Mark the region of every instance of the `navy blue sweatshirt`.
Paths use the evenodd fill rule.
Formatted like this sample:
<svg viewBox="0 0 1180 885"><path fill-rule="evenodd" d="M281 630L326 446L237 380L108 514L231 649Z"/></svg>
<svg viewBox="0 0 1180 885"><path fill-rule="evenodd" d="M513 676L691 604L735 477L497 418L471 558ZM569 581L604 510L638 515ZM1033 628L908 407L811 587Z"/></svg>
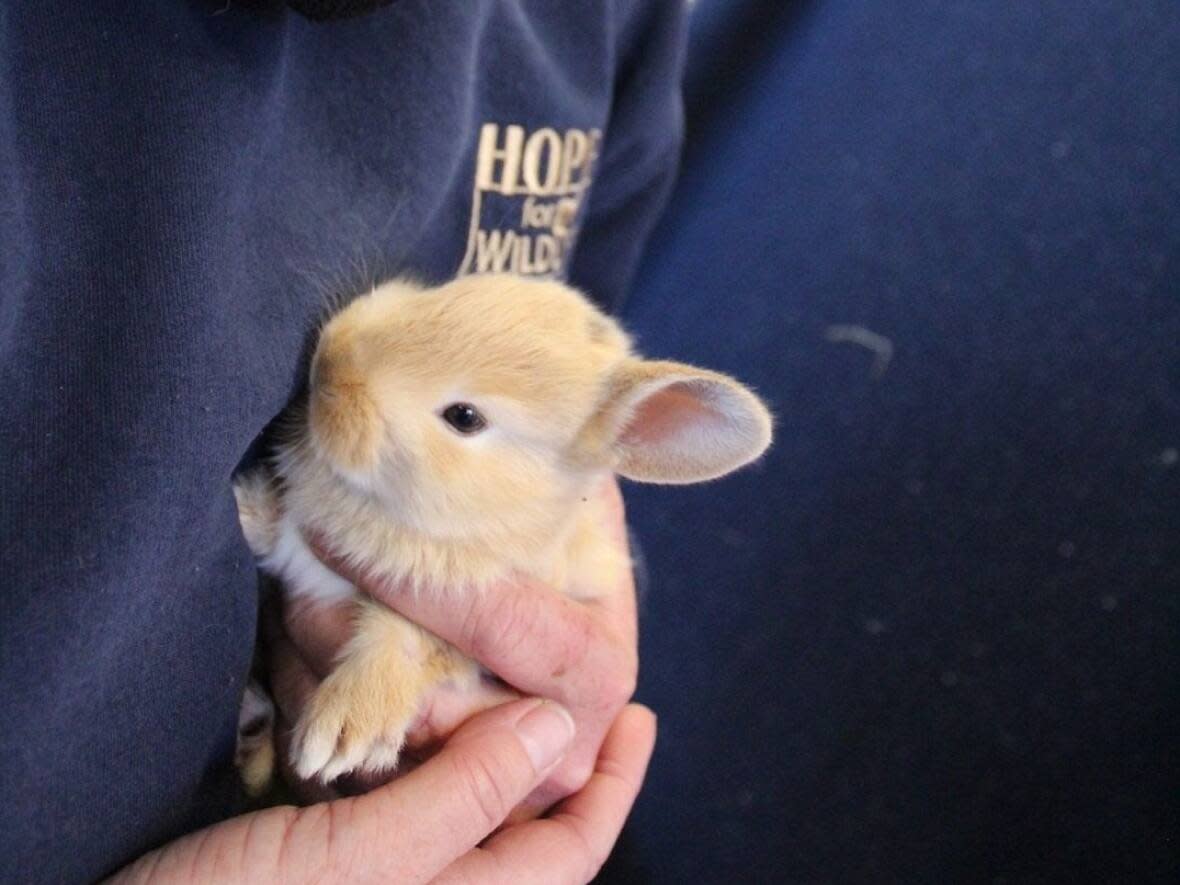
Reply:
<svg viewBox="0 0 1180 885"><path fill-rule="evenodd" d="M257 593L254 568L238 527L229 477L253 440L297 388L301 351L326 302L404 272L432 282L480 269L564 276L611 307L620 301L672 179L681 136L679 86L685 5L682 1L401 0L361 18L329 23L202 0L92 0L77 4L5 4L0 10L0 569L0 785L0 878L59 882L93 880L167 840L236 812L238 800L232 763L237 708L253 647Z"/></svg>

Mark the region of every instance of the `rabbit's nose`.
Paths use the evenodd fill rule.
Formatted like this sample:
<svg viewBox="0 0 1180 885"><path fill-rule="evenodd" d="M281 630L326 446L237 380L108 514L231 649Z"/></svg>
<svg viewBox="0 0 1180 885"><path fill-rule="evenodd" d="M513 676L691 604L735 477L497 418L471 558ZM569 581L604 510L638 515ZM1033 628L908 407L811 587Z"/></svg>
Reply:
<svg viewBox="0 0 1180 885"><path fill-rule="evenodd" d="M347 341L341 341L339 336L332 336L322 340L313 360L309 380L312 388L318 392L331 394L342 387L359 383L361 379L349 349Z"/></svg>

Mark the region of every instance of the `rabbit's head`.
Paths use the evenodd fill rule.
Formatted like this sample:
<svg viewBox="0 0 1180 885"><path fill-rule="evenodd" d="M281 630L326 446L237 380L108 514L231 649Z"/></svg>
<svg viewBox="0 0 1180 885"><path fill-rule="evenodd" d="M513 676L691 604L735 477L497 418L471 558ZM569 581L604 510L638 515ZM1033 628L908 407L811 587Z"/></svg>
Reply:
<svg viewBox="0 0 1180 885"><path fill-rule="evenodd" d="M686 483L718 477L758 457L771 441L771 416L756 396L728 377L682 364L644 361L633 355L627 335L579 293L558 282L488 275L465 277L431 290L393 281L357 299L331 319L323 329L311 365L307 432L313 453L355 491L374 496L421 531L440 538L487 534L505 521L524 516L539 530L601 473L612 470L641 482Z"/></svg>

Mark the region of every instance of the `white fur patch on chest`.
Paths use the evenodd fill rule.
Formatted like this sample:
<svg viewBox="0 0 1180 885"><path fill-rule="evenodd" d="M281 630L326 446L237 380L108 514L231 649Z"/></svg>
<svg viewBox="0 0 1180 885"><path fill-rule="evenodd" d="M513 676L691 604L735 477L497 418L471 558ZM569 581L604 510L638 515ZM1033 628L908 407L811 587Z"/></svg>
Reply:
<svg viewBox="0 0 1180 885"><path fill-rule="evenodd" d="M357 591L354 585L331 570L318 559L307 544L294 521L289 515L284 515L279 524L277 542L272 552L262 560L261 567L282 581L286 592L294 596L308 599L324 605L330 605L356 597Z"/></svg>

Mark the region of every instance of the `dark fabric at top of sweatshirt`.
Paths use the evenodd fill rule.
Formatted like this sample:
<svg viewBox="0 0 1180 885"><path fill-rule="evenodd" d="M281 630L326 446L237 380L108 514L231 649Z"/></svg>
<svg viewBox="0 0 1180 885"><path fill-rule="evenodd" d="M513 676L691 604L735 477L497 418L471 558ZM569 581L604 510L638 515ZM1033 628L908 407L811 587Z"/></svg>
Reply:
<svg viewBox="0 0 1180 885"><path fill-rule="evenodd" d="M384 6L389 5L394 0L288 0L288 5L297 11L314 20L323 21L354 17L370 13Z"/></svg>
<svg viewBox="0 0 1180 885"><path fill-rule="evenodd" d="M434 282L480 268L565 273L609 306L620 298L672 179L681 132L682 2L401 1L360 19L324 24L191 0L90 0L63 14L56 4L3 4L0 13L0 554L0 785L0 880L60 882L92 881L161 842L232 813L237 805L232 755L238 702L252 651L256 597L255 572L237 523L229 476L251 442L294 390L302 345L328 301L403 271ZM558 202L579 207L580 245L543 219Z"/></svg>
<svg viewBox="0 0 1180 885"><path fill-rule="evenodd" d="M314 21L324 22L355 17L368 14L395 1L393 0L236 0L236 5L244 8L274 13L287 6ZM222 7L226 12L234 4L235 0L231 0ZM213 4L217 0L207 0Z"/></svg>
<svg viewBox="0 0 1180 885"><path fill-rule="evenodd" d="M611 882L967 883L1172 882L1180 865L1180 670L1180 5L1171 0L945 2L941 0L702 0L695 7L686 96L688 139L682 175L624 315L648 350L729 368L758 385L778 412L778 442L761 467L704 488L626 490L652 578L644 612L640 695L660 713L660 745ZM876 378L871 349L826 338L834 325L859 325L892 341L892 360Z"/></svg>

